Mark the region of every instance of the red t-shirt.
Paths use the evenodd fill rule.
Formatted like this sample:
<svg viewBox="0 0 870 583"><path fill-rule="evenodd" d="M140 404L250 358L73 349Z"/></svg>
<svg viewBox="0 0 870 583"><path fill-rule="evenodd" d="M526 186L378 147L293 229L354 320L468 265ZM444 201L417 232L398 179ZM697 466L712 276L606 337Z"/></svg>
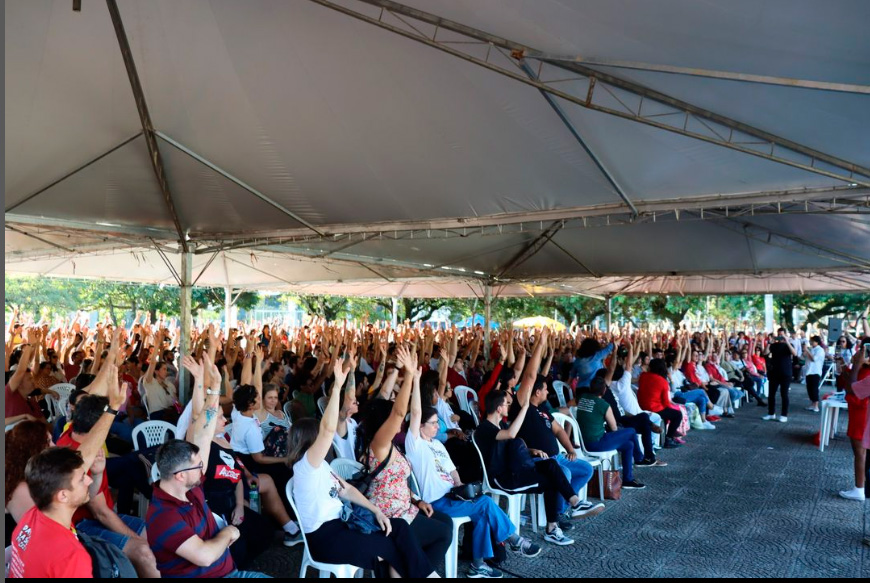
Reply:
<svg viewBox="0 0 870 583"><path fill-rule="evenodd" d="M12 537L12 551L8 576L14 578L93 578L93 567L90 555L79 541L73 526L68 528L49 518L35 507L26 512L14 530Z"/></svg>
<svg viewBox="0 0 870 583"><path fill-rule="evenodd" d="M72 438L72 426L67 431L62 434L57 443L57 446L64 447L68 447L77 451L81 444ZM114 502L109 487L107 475L109 473L104 471L102 475L102 479L99 492L103 494L107 505L110 509L114 508ZM93 520L94 516L85 504L77 509L73 517L73 524L76 524L82 520L89 519Z"/></svg>
<svg viewBox="0 0 870 583"><path fill-rule="evenodd" d="M640 407L645 411L649 411L657 413L671 407L670 396L670 390L668 382L661 376L655 373L645 372L640 377L638 385L639 387L637 396Z"/></svg>
<svg viewBox="0 0 870 583"><path fill-rule="evenodd" d="M39 419L44 419L42 411L36 403L23 396L20 392L14 391L10 388L9 384L5 385L5 417L9 418L24 414L29 414Z"/></svg>
<svg viewBox="0 0 870 583"><path fill-rule="evenodd" d="M80 373L81 369L81 365L64 364L63 367L64 371L67 381L69 381L74 378Z"/></svg>

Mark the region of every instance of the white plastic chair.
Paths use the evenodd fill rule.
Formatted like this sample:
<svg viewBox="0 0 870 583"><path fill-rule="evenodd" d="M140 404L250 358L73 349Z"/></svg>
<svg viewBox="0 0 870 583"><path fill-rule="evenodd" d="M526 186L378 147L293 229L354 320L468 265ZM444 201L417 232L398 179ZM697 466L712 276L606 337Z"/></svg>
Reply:
<svg viewBox="0 0 870 583"><path fill-rule="evenodd" d="M587 453L582 445L582 436L579 429L579 425L577 421L569 416L561 413L553 413L554 419L557 422L564 428L566 424L571 426L572 432L572 444L580 443L581 445L575 445L575 447L580 449L580 456L591 465L594 469L598 469L599 497L603 501L604 484L603 471L603 463L601 458L593 457ZM586 499L585 486L584 487L584 493L580 499ZM561 443L559 445L560 451L565 451Z"/></svg>
<svg viewBox="0 0 870 583"><path fill-rule="evenodd" d="M132 438L135 452L140 449L138 438L140 434L144 434L147 449L165 443L167 433L171 434L172 438L175 438L176 427L168 422L160 421L148 421L136 426L132 432Z"/></svg>
<svg viewBox="0 0 870 583"><path fill-rule="evenodd" d="M559 402L559 406L563 408L568 406L567 405L568 400L565 394L570 394L570 386L565 383L561 381L553 381L553 387Z"/></svg>
<svg viewBox="0 0 870 583"><path fill-rule="evenodd" d="M69 398L72 392L75 391L75 385L68 383L59 383L50 387L51 390L57 393L59 397L55 400L53 396L47 396L46 399L49 404L53 419L66 414L66 409Z"/></svg>
<svg viewBox="0 0 870 583"><path fill-rule="evenodd" d="M147 392L144 386L143 382L144 376L139 379L137 384L137 388L139 392L141 399L142 404L146 411L146 415L150 418L150 411L149 407L147 403Z"/></svg>
<svg viewBox="0 0 870 583"><path fill-rule="evenodd" d="M479 423L478 413L474 409L471 402L477 402L480 408L478 397L476 391L466 386L458 386L454 389L454 393L460 405L460 409L471 415L474 419L476 427Z"/></svg>
<svg viewBox="0 0 870 583"><path fill-rule="evenodd" d="M8 574L11 562L12 554L12 545L5 547L5 574L8 579Z"/></svg>
<svg viewBox="0 0 870 583"><path fill-rule="evenodd" d="M831 439L836 433L839 423L839 416L840 410L848 410L848 403L835 397L821 400L820 407L821 414L820 451L824 452L825 448L829 445Z"/></svg>
<svg viewBox="0 0 870 583"><path fill-rule="evenodd" d="M290 413L291 409L291 401L287 401L283 406L283 410L288 420L292 419L292 417Z"/></svg>
<svg viewBox="0 0 870 583"><path fill-rule="evenodd" d="M453 525L453 534L450 546L446 552L445 557L445 578L454 579L458 577L458 547L459 529L463 525L471 522L469 517L451 517ZM413 493L419 498L421 498L421 491L416 477L412 471L409 481L409 485Z"/></svg>
<svg viewBox="0 0 870 583"><path fill-rule="evenodd" d="M330 464L330 466L335 473L344 480L349 480L364 468L363 464L355 460L343 458L335 458Z"/></svg>
<svg viewBox="0 0 870 583"><path fill-rule="evenodd" d="M326 396L321 396L317 401L317 406L320 412L321 416L323 416L325 411L325 409L328 403L328 400Z"/></svg>
<svg viewBox="0 0 870 583"><path fill-rule="evenodd" d="M308 568L311 567L319 570L320 578L329 578L331 574L339 578L355 578L361 569L351 565L338 565L318 562L312 559L310 553L306 533L301 530L304 545L303 552L303 557L299 577L305 578ZM288 501L295 516L301 517L293 496L293 478L286 484L286 496Z"/></svg>
<svg viewBox="0 0 870 583"><path fill-rule="evenodd" d="M507 514L519 532L521 525L521 512L524 505L525 498L523 492L512 493L493 486L493 482L489 480L486 466L481 452L476 442L476 436L472 433L472 442L476 450L482 467L483 479L482 483L485 495L490 493L497 505L502 496L506 498L508 509ZM539 506L537 499L533 498L530 506L531 510L533 531L537 532L539 522L537 517ZM530 491L539 485L535 484L527 486L525 489ZM533 496L538 496L542 497L542 494L533 494Z"/></svg>

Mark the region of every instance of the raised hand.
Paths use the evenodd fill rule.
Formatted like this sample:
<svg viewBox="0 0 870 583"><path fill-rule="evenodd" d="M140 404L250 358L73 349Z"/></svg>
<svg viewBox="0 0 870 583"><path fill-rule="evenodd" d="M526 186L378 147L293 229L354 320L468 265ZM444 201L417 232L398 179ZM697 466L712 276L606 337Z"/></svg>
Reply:
<svg viewBox="0 0 870 583"><path fill-rule="evenodd" d="M193 357L189 355L185 355L182 361L182 366L191 372L192 375L197 379L202 380L204 375L204 369L203 365L197 362Z"/></svg>

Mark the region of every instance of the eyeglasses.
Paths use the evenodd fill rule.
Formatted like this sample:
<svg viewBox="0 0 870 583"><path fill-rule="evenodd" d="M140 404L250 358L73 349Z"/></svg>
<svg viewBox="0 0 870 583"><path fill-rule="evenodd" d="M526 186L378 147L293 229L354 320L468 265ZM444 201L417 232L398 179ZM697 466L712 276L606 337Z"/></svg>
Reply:
<svg viewBox="0 0 870 583"><path fill-rule="evenodd" d="M183 472L197 470L202 471L204 467L203 463L201 463L197 466L183 469L173 472L173 476Z"/></svg>
<svg viewBox="0 0 870 583"><path fill-rule="evenodd" d="M424 424L425 425L438 425L440 420L436 419L435 420L429 421Z"/></svg>

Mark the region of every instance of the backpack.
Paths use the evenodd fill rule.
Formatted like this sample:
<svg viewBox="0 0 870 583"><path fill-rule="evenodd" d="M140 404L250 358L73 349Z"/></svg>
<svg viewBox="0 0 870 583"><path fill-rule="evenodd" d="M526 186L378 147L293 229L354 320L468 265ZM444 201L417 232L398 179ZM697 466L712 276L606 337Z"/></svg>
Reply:
<svg viewBox="0 0 870 583"><path fill-rule="evenodd" d="M491 471L493 483L498 487L508 491L523 490L538 486L538 475L535 467L535 463L523 439L516 438L506 440L496 441L493 451L491 465L487 466L488 471Z"/></svg>
<svg viewBox="0 0 870 583"><path fill-rule="evenodd" d="M77 535L81 543L91 556L93 565L93 578L138 578L138 575L132 564L122 551L113 545L95 537L91 537L79 531Z"/></svg>

